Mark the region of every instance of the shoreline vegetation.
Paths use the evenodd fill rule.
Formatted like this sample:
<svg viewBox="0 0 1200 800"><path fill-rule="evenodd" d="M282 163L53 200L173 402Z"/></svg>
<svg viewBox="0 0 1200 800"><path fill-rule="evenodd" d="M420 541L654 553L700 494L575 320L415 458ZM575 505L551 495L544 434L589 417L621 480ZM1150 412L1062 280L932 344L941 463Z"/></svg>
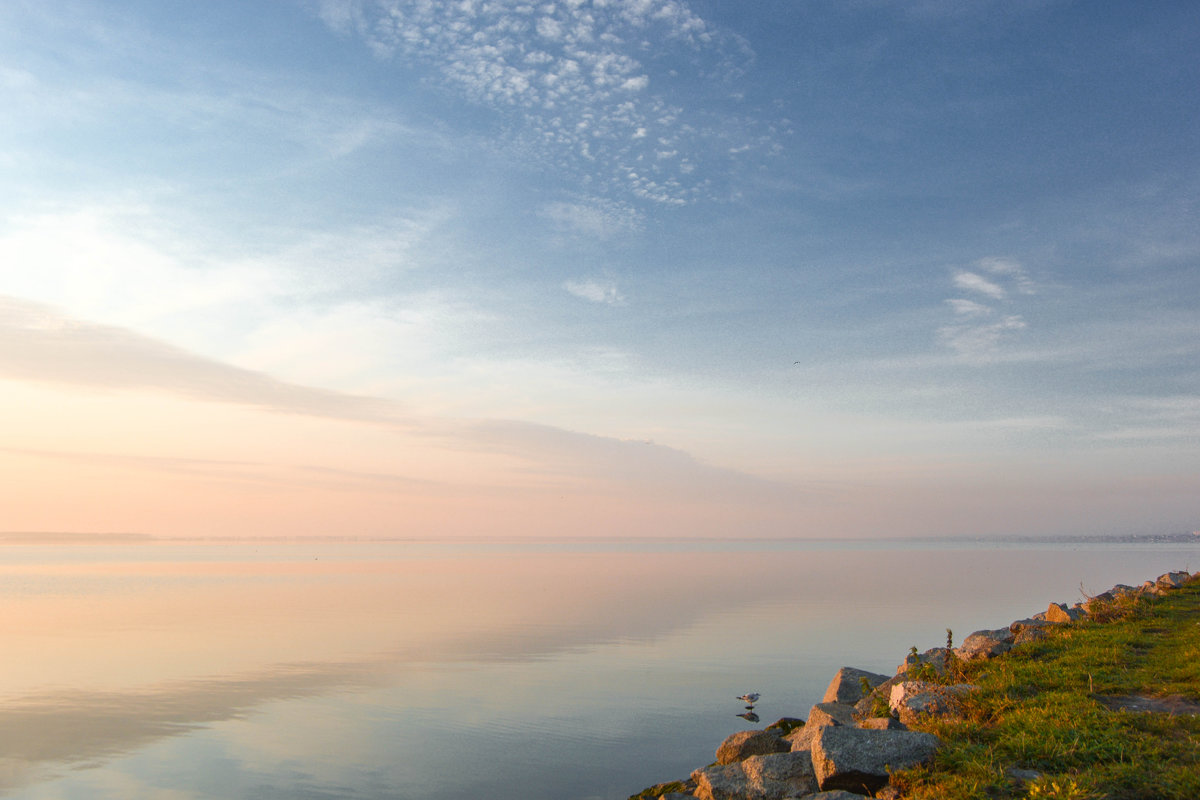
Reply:
<svg viewBox="0 0 1200 800"><path fill-rule="evenodd" d="M1171 572L1137 587L1119 585L1072 607L1053 602L1045 611L1001 629L974 632L955 648L951 630L945 646L918 653L915 646L892 678L847 667L835 674L822 702L811 708L807 720L786 717L763 729L737 732L723 741L714 764L695 770L689 778L656 785L631 796L630 800L790 800L856 800L867 797L913 800L971 800L975 798L1046 800L1192 800L1200 796L1200 573Z"/></svg>

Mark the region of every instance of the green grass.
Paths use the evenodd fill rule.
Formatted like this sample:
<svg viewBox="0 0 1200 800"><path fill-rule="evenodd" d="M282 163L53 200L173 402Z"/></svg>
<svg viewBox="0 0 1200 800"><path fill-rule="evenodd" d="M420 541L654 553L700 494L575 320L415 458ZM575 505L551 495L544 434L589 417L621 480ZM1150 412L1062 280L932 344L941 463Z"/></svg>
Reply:
<svg viewBox="0 0 1200 800"><path fill-rule="evenodd" d="M932 766L896 773L891 782L912 800L954 800L958 798L1064 798L1075 800L1131 800L1135 798L1200 799L1200 716L1110 711L1095 696L1120 695L1180 696L1200 703L1200 584L1191 584L1162 598L1122 601L1100 610L1106 622L1083 621L1053 628L1046 639L1020 646L999 659L961 664L962 679L982 687L966 699L960 716L927 721L914 727L938 734L945 743ZM1021 782L1005 774L1012 767L1043 773L1035 782Z"/></svg>

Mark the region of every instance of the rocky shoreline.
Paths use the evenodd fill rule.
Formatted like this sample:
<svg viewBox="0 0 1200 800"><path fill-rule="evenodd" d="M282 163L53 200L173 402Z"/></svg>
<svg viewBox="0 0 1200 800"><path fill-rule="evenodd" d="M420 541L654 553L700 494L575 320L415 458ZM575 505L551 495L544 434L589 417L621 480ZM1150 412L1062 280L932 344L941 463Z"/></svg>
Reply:
<svg viewBox="0 0 1200 800"><path fill-rule="evenodd" d="M1046 637L1046 628L1086 618L1104 622L1106 611L1128 600L1147 595L1163 595L1200 576L1172 571L1136 587L1122 584L1074 606L1051 602L1047 610L999 629L975 631L958 645L910 653L892 677L845 666L834 675L821 701L810 709L807 720L786 717L762 730L741 731L730 736L717 748L715 764L694 770L687 780L659 784L633 796L629 800L857 800L865 796L897 800L903 796L888 783L890 772L930 762L942 743L933 734L908 729L921 718L954 713L961 699L976 687L955 681L960 663L997 656L1020 644ZM1032 781L1038 774L1031 773L1012 777Z"/></svg>

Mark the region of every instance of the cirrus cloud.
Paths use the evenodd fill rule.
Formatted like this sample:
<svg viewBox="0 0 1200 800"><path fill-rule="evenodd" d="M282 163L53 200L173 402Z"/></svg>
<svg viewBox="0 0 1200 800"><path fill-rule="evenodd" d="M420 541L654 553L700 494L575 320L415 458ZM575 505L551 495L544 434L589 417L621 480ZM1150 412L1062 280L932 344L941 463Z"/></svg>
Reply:
<svg viewBox="0 0 1200 800"><path fill-rule="evenodd" d="M999 285L976 273L965 271L959 271L954 275L953 282L956 287L964 290L981 294L992 299L1001 300L1007 297L1007 291Z"/></svg>
<svg viewBox="0 0 1200 800"><path fill-rule="evenodd" d="M625 299L613 281L589 279L580 281L567 281L563 286L569 293L577 297L594 302L611 305L621 305L625 304Z"/></svg>
<svg viewBox="0 0 1200 800"><path fill-rule="evenodd" d="M985 361L991 358L1003 340L1026 328L1027 324L1021 314L1007 313L997 321L991 321L1002 309L1010 310L1013 294L1030 295L1035 293L1034 284L1020 263L1007 258L987 257L973 262L974 270L958 269L952 276L953 287L975 295L976 299L958 297L945 300L956 317L955 323L939 328L938 333L940 340L959 356L968 360Z"/></svg>

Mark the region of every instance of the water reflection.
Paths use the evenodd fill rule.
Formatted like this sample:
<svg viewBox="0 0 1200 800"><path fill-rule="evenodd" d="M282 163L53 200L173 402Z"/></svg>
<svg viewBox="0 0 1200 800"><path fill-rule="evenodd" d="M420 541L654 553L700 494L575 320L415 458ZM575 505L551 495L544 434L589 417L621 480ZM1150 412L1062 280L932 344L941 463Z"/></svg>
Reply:
<svg viewBox="0 0 1200 800"><path fill-rule="evenodd" d="M46 551L42 559L14 558L3 569L5 603L0 615L14 652L24 654L3 677L0 715L1 787L11 789L39 774L38 765L96 763L166 737L181 736L216 722L240 718L267 702L309 697L332 691L384 685L408 665L534 661L607 642L651 640L687 626L710 611L758 601L765 593L721 588L722 559L710 554L693 557L588 553L585 557L537 554L436 559L396 557L364 561L336 557L310 561L306 553L284 550L270 559L235 560L223 552L188 551L186 561L163 559L162 546L116 559L109 549L95 549L95 559Z"/></svg>
<svg viewBox="0 0 1200 800"><path fill-rule="evenodd" d="M730 698L752 678L771 702L770 718L802 713L817 699L837 665L890 670L910 644L935 645L950 625L965 633L1029 614L1052 599L1071 600L1081 580L1098 585L1135 581L1181 565L1186 555L1169 551L1039 552L893 550L783 550L764 560L760 549L624 550L611 546L450 552L401 546L145 547L11 549L0 568L0 618L10 656L0 680L0 785L7 794L54 779L87 785L78 796L137 797L97 787L145 775L137 752L172 752L189 763L219 763L198 750L220 750L223 768L257 769L257 788L206 790L175 773L159 778L180 797L253 797L266 783L285 796L296 764L322 765L329 775L305 778L338 786L338 796L396 796L394 786L424 787L413 797L467 798L499 774L511 774L512 790L492 788L491 797L623 797L641 787L627 784L597 795L597 752L633 784L643 763L648 784L664 774L676 746L685 769L700 763L727 732L728 701L699 705L696 698ZM746 695L745 722L757 724L759 695ZM726 576L755 571L752 584L731 583Z"/></svg>

